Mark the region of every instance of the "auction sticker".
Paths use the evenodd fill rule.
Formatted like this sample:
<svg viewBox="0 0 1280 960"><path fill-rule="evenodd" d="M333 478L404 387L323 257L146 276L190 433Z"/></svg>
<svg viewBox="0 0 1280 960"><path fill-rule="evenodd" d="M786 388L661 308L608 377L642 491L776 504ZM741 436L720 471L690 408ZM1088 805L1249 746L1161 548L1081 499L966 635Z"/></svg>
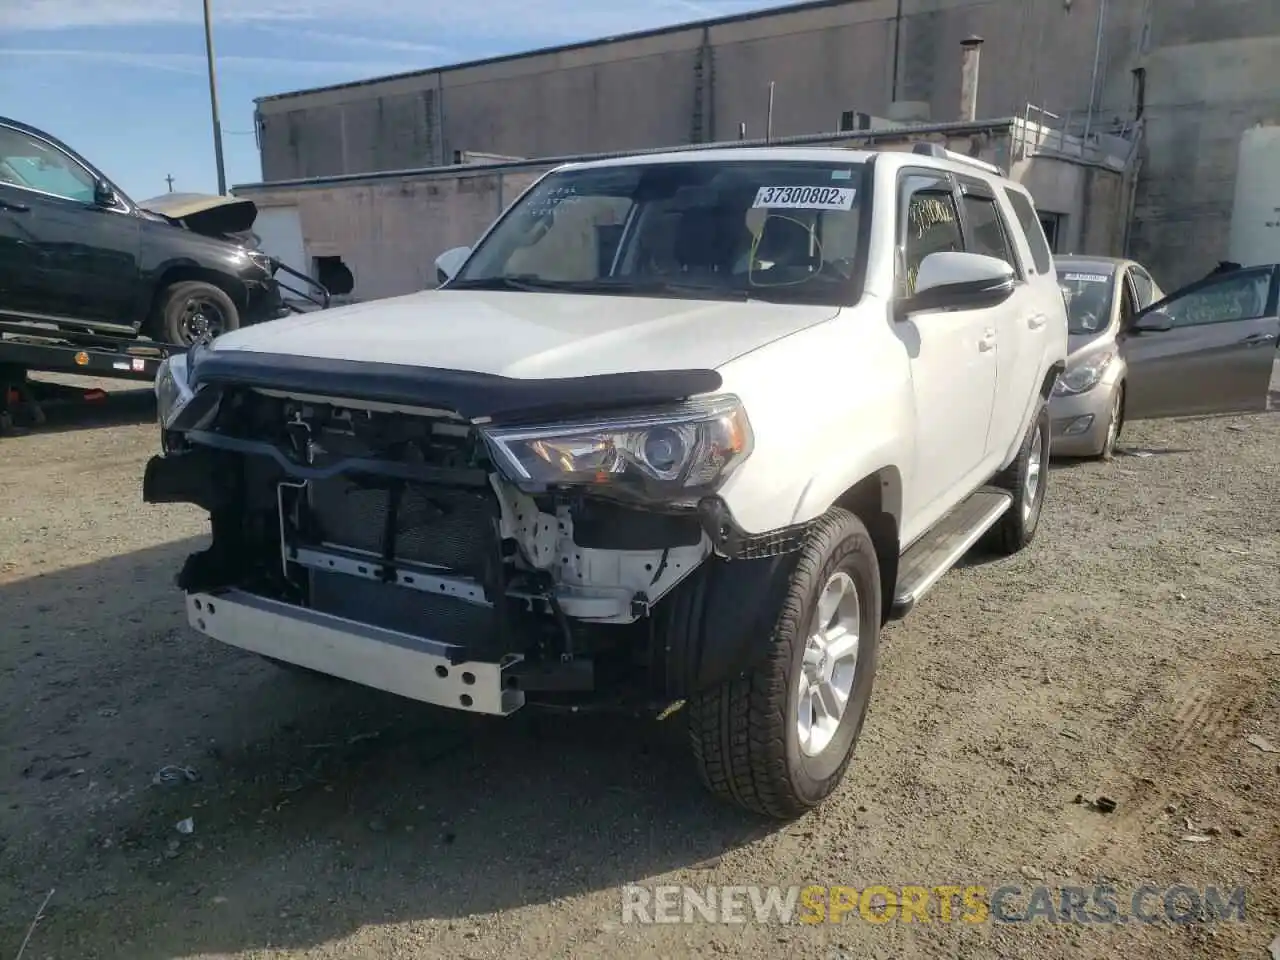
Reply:
<svg viewBox="0 0 1280 960"><path fill-rule="evenodd" d="M766 186L759 189L753 205L754 208L831 210L851 210L856 192L855 188L847 187L815 186Z"/></svg>

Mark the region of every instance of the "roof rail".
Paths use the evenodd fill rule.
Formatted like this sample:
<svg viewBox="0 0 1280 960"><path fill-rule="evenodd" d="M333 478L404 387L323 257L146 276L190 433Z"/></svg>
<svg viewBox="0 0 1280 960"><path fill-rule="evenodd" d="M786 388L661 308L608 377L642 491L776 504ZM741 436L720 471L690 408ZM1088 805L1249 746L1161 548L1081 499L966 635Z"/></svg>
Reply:
<svg viewBox="0 0 1280 960"><path fill-rule="evenodd" d="M979 159L948 150L939 143L922 141L914 144L911 152L918 155L930 156L942 160L947 160L970 165L1002 177L1005 176L1005 172L995 165Z"/></svg>

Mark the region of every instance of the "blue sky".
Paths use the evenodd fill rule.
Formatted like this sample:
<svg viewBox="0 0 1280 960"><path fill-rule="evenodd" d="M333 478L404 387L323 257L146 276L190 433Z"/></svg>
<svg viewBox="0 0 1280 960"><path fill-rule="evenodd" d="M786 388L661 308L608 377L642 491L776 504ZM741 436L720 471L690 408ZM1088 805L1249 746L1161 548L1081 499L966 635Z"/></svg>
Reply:
<svg viewBox="0 0 1280 960"><path fill-rule="evenodd" d="M47 130L81 152L132 197L139 200L167 191L165 175L173 175L175 191L216 192L201 0L0 0L0 113ZM469 4L419 0L212 0L215 48L228 185L257 181L261 173L253 132L253 101L256 97L734 13L784 4L781 0L480 0Z"/></svg>

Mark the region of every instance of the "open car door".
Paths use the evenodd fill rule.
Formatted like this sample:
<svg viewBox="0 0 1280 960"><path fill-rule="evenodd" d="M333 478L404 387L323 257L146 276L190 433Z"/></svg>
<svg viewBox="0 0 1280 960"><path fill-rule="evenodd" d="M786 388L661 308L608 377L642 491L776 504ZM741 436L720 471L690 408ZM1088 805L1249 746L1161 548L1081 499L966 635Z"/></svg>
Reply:
<svg viewBox="0 0 1280 960"><path fill-rule="evenodd" d="M1267 409L1270 382L1280 339L1280 264L1217 273L1179 289L1136 314L1120 335L1120 347L1128 366L1125 405L1126 420L1240 412L1259 412Z"/></svg>

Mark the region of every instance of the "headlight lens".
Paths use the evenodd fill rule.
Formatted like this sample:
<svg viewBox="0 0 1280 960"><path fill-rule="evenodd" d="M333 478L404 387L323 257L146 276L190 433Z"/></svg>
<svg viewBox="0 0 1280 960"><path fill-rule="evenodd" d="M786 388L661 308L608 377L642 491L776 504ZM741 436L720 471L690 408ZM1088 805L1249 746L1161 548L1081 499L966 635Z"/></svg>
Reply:
<svg viewBox="0 0 1280 960"><path fill-rule="evenodd" d="M246 249L245 253L248 259L269 275L274 273L271 256L259 250L253 249Z"/></svg>
<svg viewBox="0 0 1280 960"><path fill-rule="evenodd" d="M1108 351L1091 358L1060 376L1054 387L1054 394L1061 396L1082 394L1094 388L1100 382L1116 355L1115 351Z"/></svg>
<svg viewBox="0 0 1280 960"><path fill-rule="evenodd" d="M744 407L735 396L722 396L692 401L680 407L605 420L559 424L533 428L494 428L484 432L504 473L518 485L532 490L559 485L587 485L603 493L649 500L691 501L718 487L752 451L754 439Z"/></svg>
<svg viewBox="0 0 1280 960"><path fill-rule="evenodd" d="M187 356L183 354L175 354L162 361L156 375L154 387L157 403L158 420L162 428L167 428L190 401L194 395L189 385L189 369Z"/></svg>

